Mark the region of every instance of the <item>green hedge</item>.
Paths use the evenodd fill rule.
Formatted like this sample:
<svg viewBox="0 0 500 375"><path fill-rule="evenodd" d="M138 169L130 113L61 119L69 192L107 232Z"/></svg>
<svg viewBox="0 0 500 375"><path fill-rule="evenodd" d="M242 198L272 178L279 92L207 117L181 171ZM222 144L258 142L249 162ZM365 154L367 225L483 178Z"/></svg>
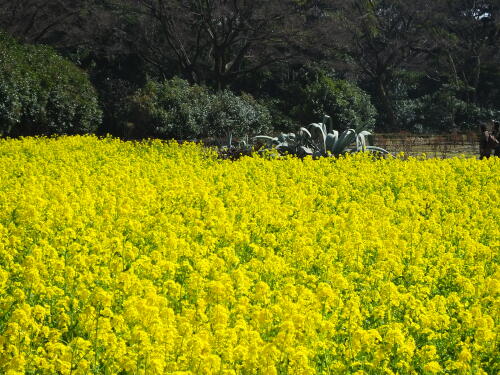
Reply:
<svg viewBox="0 0 500 375"><path fill-rule="evenodd" d="M375 108L370 101L370 96L355 84L345 80L332 78L322 74L320 74L316 80L296 89L295 98L301 101L295 104L291 109L290 113L292 118L296 119L302 124L306 124L320 121L324 114L330 115L334 124L334 129L343 130L350 128L355 128L361 124L366 125L369 129L375 125L377 113Z"/></svg>
<svg viewBox="0 0 500 375"><path fill-rule="evenodd" d="M56 54L51 48L44 46L21 45L5 34L0 32L0 136L16 136L89 133L94 132L100 123L102 115L95 90L84 72L70 62Z"/></svg>
<svg viewBox="0 0 500 375"><path fill-rule="evenodd" d="M205 87L197 85L190 85L187 81L177 78L160 83L150 81L129 99L129 118L132 137L149 137L172 138L184 140L195 139L210 137L217 138L226 137L230 134L234 137L243 137L267 132L271 126L271 117L267 108L259 104L249 95L238 96L230 91L212 93Z"/></svg>

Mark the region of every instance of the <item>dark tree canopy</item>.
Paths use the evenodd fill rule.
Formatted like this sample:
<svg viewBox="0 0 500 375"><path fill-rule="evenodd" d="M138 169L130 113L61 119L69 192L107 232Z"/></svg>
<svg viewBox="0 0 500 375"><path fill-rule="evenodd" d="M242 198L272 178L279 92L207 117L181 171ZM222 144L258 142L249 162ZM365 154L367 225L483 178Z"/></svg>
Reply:
<svg viewBox="0 0 500 375"><path fill-rule="evenodd" d="M115 10L126 20L125 27L136 30L133 42L142 51L144 59L150 63L160 74L167 77L174 71L197 83L211 83L219 89L223 89L235 79L242 75L254 72L276 62L285 60L290 54L286 43L295 33L294 26L296 21L292 12L293 8L288 2L260 0L236 0L232 1L210 0L205 1L165 0L127 0L113 2Z"/></svg>
<svg viewBox="0 0 500 375"><path fill-rule="evenodd" d="M298 112L297 108L317 108L313 98L300 98L306 87L315 87L321 79L345 80L365 91L377 111L377 130L423 129L444 131L457 127L474 127L479 122L500 116L500 0L157 0L0 0L0 29L24 43L49 45L87 71L98 91L104 115L101 131L119 135L128 120L123 117L128 111L129 99L148 82L169 80L177 76L193 84L205 86L213 91L233 90L237 95L248 93L269 109L277 128L295 127L308 116Z"/></svg>

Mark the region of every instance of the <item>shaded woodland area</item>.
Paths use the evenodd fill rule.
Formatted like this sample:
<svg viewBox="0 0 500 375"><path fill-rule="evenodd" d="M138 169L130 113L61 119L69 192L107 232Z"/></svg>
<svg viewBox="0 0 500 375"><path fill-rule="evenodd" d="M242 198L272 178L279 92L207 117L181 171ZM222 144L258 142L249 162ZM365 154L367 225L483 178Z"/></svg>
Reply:
<svg viewBox="0 0 500 375"><path fill-rule="evenodd" d="M197 129L202 121L215 125L217 113L238 112L225 126L263 127L286 131L306 122L318 121L323 112L330 113L341 129L357 121L369 121L377 131L389 132L400 131L443 133L458 130L476 129L480 122L500 117L500 0L226 0L0 0L0 29L22 43L47 45L88 73L91 83L95 87L102 116L96 132L125 137L160 136L196 137L210 135L210 131ZM192 127L183 132L174 125ZM180 117L171 119L173 111ZM189 108L182 108L182 103L188 103Z"/></svg>

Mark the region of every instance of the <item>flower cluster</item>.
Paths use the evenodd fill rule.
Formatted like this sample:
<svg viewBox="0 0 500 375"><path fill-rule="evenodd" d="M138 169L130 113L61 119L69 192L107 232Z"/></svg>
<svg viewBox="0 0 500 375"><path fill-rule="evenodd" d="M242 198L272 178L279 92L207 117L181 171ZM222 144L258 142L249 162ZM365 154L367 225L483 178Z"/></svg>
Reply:
<svg viewBox="0 0 500 375"><path fill-rule="evenodd" d="M235 162L219 160L213 152L193 144L153 141L137 143L91 137L64 137L55 139L35 138L0 140L0 374L294 374L492 374L498 372L498 353L500 272L498 266L500 242L500 161L457 158L446 160L373 160L364 155L318 160L309 159L245 157Z"/></svg>

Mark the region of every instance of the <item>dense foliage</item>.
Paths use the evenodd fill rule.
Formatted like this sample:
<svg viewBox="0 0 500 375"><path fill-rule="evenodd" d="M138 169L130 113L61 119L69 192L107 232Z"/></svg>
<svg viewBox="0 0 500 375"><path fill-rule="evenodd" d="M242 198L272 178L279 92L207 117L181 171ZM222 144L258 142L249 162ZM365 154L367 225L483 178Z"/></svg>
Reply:
<svg viewBox="0 0 500 375"><path fill-rule="evenodd" d="M156 130L150 133L147 126L133 126L134 121L127 118L130 103L124 100L140 89L147 93L146 82L153 81L161 84L178 76L193 85L206 87L215 92L232 91L237 96L247 92L260 103L265 103L272 116L272 126L277 131L289 131L321 118L324 113L330 113L340 130L346 122L375 120L375 131L391 132L401 130L442 133L458 130L466 131L477 130L479 123L500 117L500 4L498 0L286 0L223 1L147 0L31 0L27 1L0 1L0 28L24 43L49 45L87 71L98 92L104 117L98 133L122 136L158 136ZM8 123L18 121L17 106L11 92L8 98L1 101ZM158 128L164 135L188 134L201 125L185 124L175 131L163 124ZM30 132L47 133L43 127ZM29 118L23 126L33 128ZM32 97L27 92L24 101ZM57 131L66 132L63 125Z"/></svg>
<svg viewBox="0 0 500 375"><path fill-rule="evenodd" d="M235 162L221 161L208 150L191 144L151 142L140 143L90 137L64 137L53 139L0 140L0 259L0 372L7 374L344 374L494 374L498 368L499 264L499 159L373 160L362 155L334 160L243 158Z"/></svg>
<svg viewBox="0 0 500 375"><path fill-rule="evenodd" d="M500 111L493 106L483 107L465 100L459 94L462 88L454 85L443 85L437 89L431 91L427 91L428 78L421 74L408 71L402 71L395 77L391 89L394 94L394 110L400 121L401 129L415 132L429 132L433 131L443 133L452 130L474 131L482 123L500 117Z"/></svg>
<svg viewBox="0 0 500 375"><path fill-rule="evenodd" d="M49 47L39 46L20 45L4 33L0 33L0 136L15 136L61 134L74 134L91 133L96 130L101 120L101 111L98 105L97 95L86 74L72 63L59 56Z"/></svg>
<svg viewBox="0 0 500 375"><path fill-rule="evenodd" d="M238 137L249 136L267 130L271 127L269 111L248 95L237 96L229 90L212 93L205 87L197 85L192 85L181 79L176 78L160 83L149 81L144 88L139 90L130 99L130 112L127 116L131 130L136 137L149 137L153 136L163 138L187 139L213 137L219 138L231 135Z"/></svg>
<svg viewBox="0 0 500 375"><path fill-rule="evenodd" d="M290 115L301 123L306 124L319 121L326 113L332 118L334 129L344 130L360 126L366 129L371 129L374 127L376 118L376 111L367 94L353 83L345 80L333 79L321 73L317 79L305 85L294 85L294 96L289 100L295 103L290 111Z"/></svg>

